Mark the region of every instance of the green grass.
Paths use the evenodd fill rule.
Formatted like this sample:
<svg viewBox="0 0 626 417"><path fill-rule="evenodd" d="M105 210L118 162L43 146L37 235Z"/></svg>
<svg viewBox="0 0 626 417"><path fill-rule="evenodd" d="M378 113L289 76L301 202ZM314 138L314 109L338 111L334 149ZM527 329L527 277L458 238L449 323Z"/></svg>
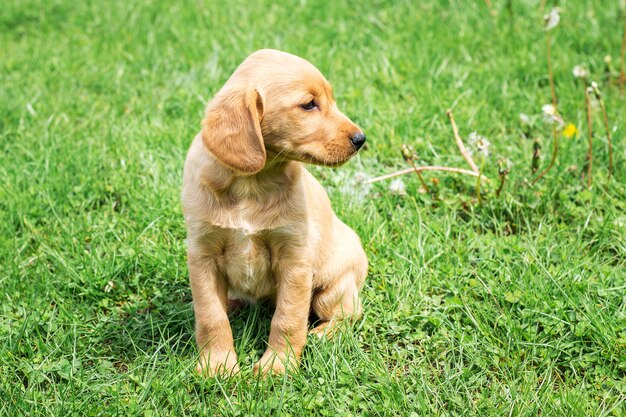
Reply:
<svg viewBox="0 0 626 417"><path fill-rule="evenodd" d="M582 137L563 140L557 165L536 187L529 187L532 141L521 137L520 112L536 116L550 99L539 1L513 1L513 20L500 0L493 0L500 17L493 19L482 1L312 2L214 2L116 1L104 2L11 0L0 7L0 356L0 416L41 415L407 415L617 416L626 414L626 235L625 104L617 88L608 84L602 57L610 53L617 68L622 28L617 2L561 0L562 20L553 37L554 73L561 115L578 126ZM339 106L367 131L370 149L341 169L312 168L328 190L338 215L360 234L370 261L370 273L363 292L365 317L330 343L309 339L299 373L260 381L250 372L267 341L271 308L260 304L231 315L242 374L230 380L203 379L194 373L193 315L185 261L185 230L179 202L182 166L189 143L199 128L204 105L248 53L263 47L282 49L310 59L333 82ZM463 137L476 130L493 142L485 173L494 180L477 204L472 178L426 173L434 194L420 193L416 176L404 176L408 197L390 195L387 181L354 193L353 174L380 175L405 166L398 148L403 142L415 145L423 163L466 167L455 147L445 110L452 106ZM606 134L595 109L594 187L588 191L579 180L586 150L583 86L571 76L572 66L585 62L604 92L615 143L615 178L607 184ZM495 196L498 157L513 161L512 173L500 199ZM550 148L551 130L539 121L532 135L542 140L545 167Z"/></svg>

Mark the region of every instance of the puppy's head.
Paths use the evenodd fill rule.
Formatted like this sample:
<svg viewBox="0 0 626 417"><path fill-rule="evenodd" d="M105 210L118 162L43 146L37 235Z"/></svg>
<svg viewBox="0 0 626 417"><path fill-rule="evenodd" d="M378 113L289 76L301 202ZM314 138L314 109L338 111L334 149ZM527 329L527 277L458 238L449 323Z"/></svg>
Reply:
<svg viewBox="0 0 626 417"><path fill-rule="evenodd" d="M228 167L245 174L253 174L263 169L267 161L287 159L323 165L338 166L354 156L365 141L365 134L337 108L330 85L316 68L304 59L283 52L272 50L260 50L248 57L235 72L207 107L202 129L203 142L212 154Z"/></svg>

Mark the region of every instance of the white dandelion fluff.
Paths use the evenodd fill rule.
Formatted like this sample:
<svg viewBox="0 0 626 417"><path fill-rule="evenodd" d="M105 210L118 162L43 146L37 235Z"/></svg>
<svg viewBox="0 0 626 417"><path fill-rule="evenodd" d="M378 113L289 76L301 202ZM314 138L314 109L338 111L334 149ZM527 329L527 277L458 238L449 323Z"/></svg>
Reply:
<svg viewBox="0 0 626 417"><path fill-rule="evenodd" d="M593 94L597 100L600 100L601 96L601 93L598 84L595 82L591 82L591 86L588 89L589 94Z"/></svg>
<svg viewBox="0 0 626 417"><path fill-rule="evenodd" d="M551 10L549 14L544 16L545 28L548 31L553 29L558 25L560 21L560 18L559 9L556 7Z"/></svg>
<svg viewBox="0 0 626 417"><path fill-rule="evenodd" d="M470 147L474 149L485 157L489 155L489 150L490 144L489 140L485 137L480 135L476 132L472 132L468 137Z"/></svg>
<svg viewBox="0 0 626 417"><path fill-rule="evenodd" d="M561 116L557 112L555 106L551 104L546 104L542 106L542 111L545 121L550 124L556 123L561 126L563 126L564 122Z"/></svg>
<svg viewBox="0 0 626 417"><path fill-rule="evenodd" d="M580 65L576 65L573 69L573 73L574 77L579 78L584 78L588 77L589 74L587 70L584 66Z"/></svg>
<svg viewBox="0 0 626 417"><path fill-rule="evenodd" d="M542 106L542 111L545 115L549 116L553 116L556 114L556 110L554 106L551 104L546 104Z"/></svg>
<svg viewBox="0 0 626 417"><path fill-rule="evenodd" d="M406 187L402 179L396 179L390 183L389 190L389 191L392 195L403 196L407 195L406 191Z"/></svg>

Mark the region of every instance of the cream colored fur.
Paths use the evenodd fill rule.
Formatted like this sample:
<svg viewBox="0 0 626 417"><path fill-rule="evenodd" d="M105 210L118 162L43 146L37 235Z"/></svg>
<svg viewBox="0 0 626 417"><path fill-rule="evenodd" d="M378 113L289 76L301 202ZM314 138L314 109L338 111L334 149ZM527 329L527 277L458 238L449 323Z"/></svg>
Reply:
<svg viewBox="0 0 626 417"><path fill-rule="evenodd" d="M198 370L208 375L229 374L239 371L227 312L230 299L249 300L271 299L275 304L267 350L255 366L255 372L284 373L288 367L297 365L306 340L309 314L312 309L322 323L312 331L320 334L333 328L327 325L341 319L358 317L361 311L359 293L367 273L367 260L357 235L334 215L325 190L303 166L301 162L338 166L358 152L349 139L361 130L337 109L330 86L318 70L305 60L280 51L260 50L246 59L208 105L202 130L194 139L185 162L182 199L188 234L188 262L196 323L196 338L201 353Z"/></svg>

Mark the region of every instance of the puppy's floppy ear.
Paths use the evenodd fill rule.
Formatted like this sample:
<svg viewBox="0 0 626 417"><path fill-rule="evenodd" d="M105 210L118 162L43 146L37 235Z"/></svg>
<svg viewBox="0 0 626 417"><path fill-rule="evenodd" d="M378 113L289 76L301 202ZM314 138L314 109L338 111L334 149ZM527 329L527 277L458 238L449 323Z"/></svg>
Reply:
<svg viewBox="0 0 626 417"><path fill-rule="evenodd" d="M265 166L266 154L261 131L260 122L263 116L264 108L263 98L255 88L220 91L208 105L202 125L202 136L204 145L220 162L236 171L247 174L253 174L259 171Z"/></svg>

